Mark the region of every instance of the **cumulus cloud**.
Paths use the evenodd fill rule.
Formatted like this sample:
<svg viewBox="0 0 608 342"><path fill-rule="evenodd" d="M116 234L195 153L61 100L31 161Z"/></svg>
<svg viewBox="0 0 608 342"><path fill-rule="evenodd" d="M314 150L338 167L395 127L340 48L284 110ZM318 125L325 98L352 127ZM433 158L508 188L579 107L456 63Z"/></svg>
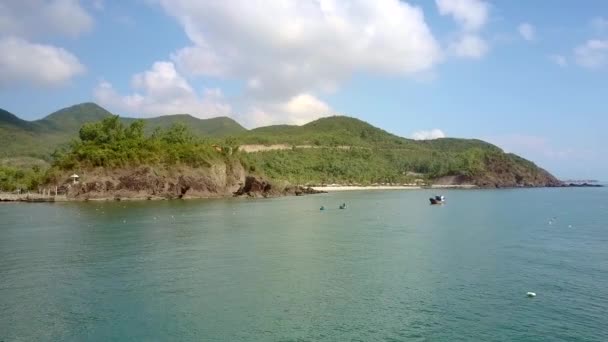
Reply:
<svg viewBox="0 0 608 342"><path fill-rule="evenodd" d="M78 0L11 0L0 2L0 34L16 36L26 38L48 35L62 35L72 37L76 37L90 29L93 24L93 19L80 4Z"/></svg>
<svg viewBox="0 0 608 342"><path fill-rule="evenodd" d="M154 63L151 69L133 76L132 82L133 93L128 95L120 95L109 82L104 81L100 82L94 91L94 97L100 104L119 112L123 111L138 116L154 116L172 114L187 113L200 118L230 115L231 111L231 106L225 103L221 89L204 89L201 93L196 92L183 76L177 72L172 62L162 61Z"/></svg>
<svg viewBox="0 0 608 342"><path fill-rule="evenodd" d="M441 48L427 25L421 9L399 0L354 0L350 2L301 0L283 1L239 0L230 1L156 0L165 11L180 23L192 44L173 53L170 57L180 72L189 77L209 77L240 80L245 84L243 97L252 111L279 118L284 117L288 123L300 122L299 116L287 114L298 111L286 110L284 106L291 101L301 104L315 94L329 93L338 89L342 83L356 73L414 76L430 70L443 59Z"/></svg>
<svg viewBox="0 0 608 342"><path fill-rule="evenodd" d="M450 15L467 31L479 31L485 24L488 17L488 5L484 1L476 0L436 0L436 4L441 15Z"/></svg>
<svg viewBox="0 0 608 342"><path fill-rule="evenodd" d="M518 31L524 40L531 41L535 40L536 36L536 31L534 26L528 23L523 23L518 26Z"/></svg>
<svg viewBox="0 0 608 342"><path fill-rule="evenodd" d="M85 68L80 62L76 56L62 48L46 44L38 44L31 41L34 37L63 36L74 38L91 29L93 25L93 19L81 6L78 0L10 0L0 2L0 68L0 87L15 84L41 86L55 86L64 84L72 78L85 72Z"/></svg>
<svg viewBox="0 0 608 342"><path fill-rule="evenodd" d="M332 114L332 110L329 105L312 95L304 93L305 94L299 94L282 103L268 103L255 105L247 117L243 118L246 125L251 126L262 126L282 123L287 122L293 124L301 125L311 121L320 117L328 116Z"/></svg>
<svg viewBox="0 0 608 342"><path fill-rule="evenodd" d="M552 54L554 55L550 55L549 58L552 62L561 67L566 67L568 64L566 57L562 55L556 54Z"/></svg>
<svg viewBox="0 0 608 342"><path fill-rule="evenodd" d="M37 44L31 43L23 39L12 37L0 38L0 76L0 88L15 84L24 84L40 86L52 86L64 84L73 77L85 73L85 68L74 55L63 49L49 45Z"/></svg>
<svg viewBox="0 0 608 342"><path fill-rule="evenodd" d="M430 140L435 139L442 138L446 137L445 133L442 130L438 129L434 129L430 130L422 130L414 132L411 137L415 140Z"/></svg>
<svg viewBox="0 0 608 342"><path fill-rule="evenodd" d="M599 69L608 66L608 40L599 40L595 39L593 40L588 40L586 43L575 48L574 52L574 56L576 63L583 67L591 69Z"/></svg>
<svg viewBox="0 0 608 342"><path fill-rule="evenodd" d="M180 66L195 74L212 75L224 74L259 79L262 84L267 82L300 83L298 87L314 87L318 83L338 81L356 71L407 74L427 70L440 61L440 49L425 22L422 10L397 0L339 2L325 1L290 1L276 2L237 0L228 3L209 1L177 0L159 0L165 10L179 20L194 45L174 54L174 59Z"/></svg>
<svg viewBox="0 0 608 342"><path fill-rule="evenodd" d="M486 41L480 36L480 32L487 22L488 17L489 7L486 2L479 0L436 0L436 5L441 16L451 16L460 26L460 32L454 36L448 44L448 52L458 57L478 59L484 56L488 52L489 47Z"/></svg>

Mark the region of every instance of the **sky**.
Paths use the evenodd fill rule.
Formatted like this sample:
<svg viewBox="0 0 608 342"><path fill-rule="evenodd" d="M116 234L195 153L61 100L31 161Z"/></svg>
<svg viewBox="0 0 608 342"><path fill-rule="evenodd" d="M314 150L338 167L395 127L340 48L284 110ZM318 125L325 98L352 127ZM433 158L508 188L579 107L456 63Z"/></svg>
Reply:
<svg viewBox="0 0 608 342"><path fill-rule="evenodd" d="M230 116L249 128L273 124L302 124L323 116L346 115L359 118L395 134L409 138L428 139L444 137L479 138L526 157L561 178L586 178L608 180L608 160L603 135L608 123L608 0L540 0L536 1L484 0L343 0L228 0L1 0L0 5L0 107L31 121L73 104L92 101L117 114L134 117L148 117L185 112L201 118Z"/></svg>

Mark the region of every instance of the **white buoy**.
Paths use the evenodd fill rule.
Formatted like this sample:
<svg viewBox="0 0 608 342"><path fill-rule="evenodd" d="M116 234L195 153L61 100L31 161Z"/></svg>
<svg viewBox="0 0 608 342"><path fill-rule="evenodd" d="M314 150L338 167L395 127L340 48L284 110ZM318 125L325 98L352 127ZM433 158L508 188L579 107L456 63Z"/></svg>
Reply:
<svg viewBox="0 0 608 342"><path fill-rule="evenodd" d="M527 292L527 297L530 297L531 298L536 296L536 293L532 292Z"/></svg>

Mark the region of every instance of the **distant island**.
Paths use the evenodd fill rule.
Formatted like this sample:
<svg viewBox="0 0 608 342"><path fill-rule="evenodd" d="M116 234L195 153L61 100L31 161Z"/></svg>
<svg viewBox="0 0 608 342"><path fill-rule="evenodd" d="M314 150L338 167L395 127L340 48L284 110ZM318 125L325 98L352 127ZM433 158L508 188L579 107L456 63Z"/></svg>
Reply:
<svg viewBox="0 0 608 342"><path fill-rule="evenodd" d="M481 140L447 138L419 141L399 137L355 118L340 116L322 118L301 126L285 125L269 126L248 130L230 118L198 119L186 114L161 116L149 119L135 119L116 116L94 103L84 103L60 110L40 120L27 121L0 109L0 190L4 192L61 192L69 199L185 198L189 197L268 196L315 193L314 187L332 184L347 186L455 186L489 188L518 187L555 187L567 185L534 163Z"/></svg>

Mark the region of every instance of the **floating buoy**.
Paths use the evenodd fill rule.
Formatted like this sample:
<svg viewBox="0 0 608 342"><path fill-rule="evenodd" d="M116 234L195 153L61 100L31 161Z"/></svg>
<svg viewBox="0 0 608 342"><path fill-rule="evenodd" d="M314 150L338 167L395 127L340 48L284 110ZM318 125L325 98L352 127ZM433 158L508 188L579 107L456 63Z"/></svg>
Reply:
<svg viewBox="0 0 608 342"><path fill-rule="evenodd" d="M536 293L532 292L527 292L526 296L531 298L536 297Z"/></svg>

